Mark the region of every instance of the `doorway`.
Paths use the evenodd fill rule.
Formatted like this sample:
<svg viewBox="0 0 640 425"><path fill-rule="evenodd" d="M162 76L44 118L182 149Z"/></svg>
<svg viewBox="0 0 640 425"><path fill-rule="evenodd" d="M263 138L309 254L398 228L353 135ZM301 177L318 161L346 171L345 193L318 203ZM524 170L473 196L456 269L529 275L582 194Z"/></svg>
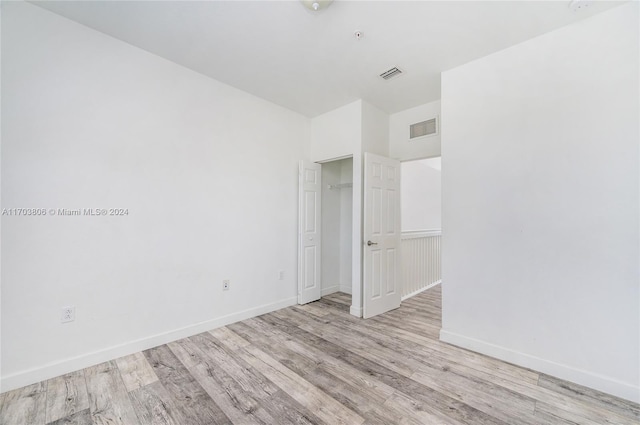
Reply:
<svg viewBox="0 0 640 425"><path fill-rule="evenodd" d="M402 267L403 281L402 300L407 299L441 283L441 157L431 158L402 162L401 166L402 174L401 194L402 236Z"/></svg>
<svg viewBox="0 0 640 425"><path fill-rule="evenodd" d="M324 295L339 293L344 294L343 299L351 293L349 313L357 317L372 317L400 306L400 162L377 154L365 153L319 162L301 160L299 164L298 303L305 304L318 300Z"/></svg>
<svg viewBox="0 0 640 425"><path fill-rule="evenodd" d="M338 292L348 296L350 305L352 289L352 230L353 196L353 157L321 163L322 178L321 233L321 294L324 296Z"/></svg>

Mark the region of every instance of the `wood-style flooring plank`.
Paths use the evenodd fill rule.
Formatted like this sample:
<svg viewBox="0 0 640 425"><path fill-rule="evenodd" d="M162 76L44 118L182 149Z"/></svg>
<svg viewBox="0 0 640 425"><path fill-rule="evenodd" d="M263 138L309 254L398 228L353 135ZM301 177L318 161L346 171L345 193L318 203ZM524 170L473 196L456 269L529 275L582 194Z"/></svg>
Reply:
<svg viewBox="0 0 640 425"><path fill-rule="evenodd" d="M446 361L452 361L483 370L495 375L518 382L526 382L537 386L538 373L479 354L447 344L431 338L414 334L381 321L361 320L352 320L342 321L343 319L328 315L325 319L349 328L362 329L374 338L383 335L389 340L401 340L408 350L417 350L427 362L431 362L435 358Z"/></svg>
<svg viewBox="0 0 640 425"><path fill-rule="evenodd" d="M319 306L314 303L310 303L308 304L295 306L294 308L302 310L310 313L319 317L325 316L325 315L329 314L329 311L321 306Z"/></svg>
<svg viewBox="0 0 640 425"><path fill-rule="evenodd" d="M204 334L182 340L178 346L171 349L181 361L188 359L190 373L234 424L268 424L277 422L261 405L260 400L267 398L278 390L265 379L247 368L243 368L234 359L230 358L237 366L231 366L228 362L218 360L222 357L219 353L210 354L212 350L206 343L207 338ZM219 366L225 364L224 368Z"/></svg>
<svg viewBox="0 0 640 425"><path fill-rule="evenodd" d="M115 362L111 361L84 369L92 421L96 425L135 425L139 424L136 414Z"/></svg>
<svg viewBox="0 0 640 425"><path fill-rule="evenodd" d="M223 344L208 333L203 333L190 338L190 339L207 357L207 364L225 365L225 370L232 374L234 378L245 392L249 392L257 397L261 399L266 397L278 391L278 387L267 379L248 363L243 359L238 357L226 350Z"/></svg>
<svg viewBox="0 0 640 425"><path fill-rule="evenodd" d="M362 381L347 378L354 375L353 371L340 370L326 365L323 356L319 353L311 353L295 341L287 340L283 333L272 332L268 338L261 339L266 323L261 324L259 320L250 323L245 329L248 334L257 336L251 338L255 343L257 347L270 354L275 359L312 384L348 408L371 422L373 418L383 419L383 423L392 423L397 417L388 408L385 412L374 411L373 407L383 404L388 397L385 387L382 383L371 385L371 380L367 380L367 385L362 385Z"/></svg>
<svg viewBox="0 0 640 425"><path fill-rule="evenodd" d="M174 400L176 409L186 422L192 425L231 424L229 419L215 402L211 398L173 353L167 345L143 351L159 380Z"/></svg>
<svg viewBox="0 0 640 425"><path fill-rule="evenodd" d="M640 406L635 403L598 391L570 382L541 373L538 383L539 386L570 397L603 409L614 411L619 414L637 420L640 424Z"/></svg>
<svg viewBox="0 0 640 425"><path fill-rule="evenodd" d="M385 367L377 363L378 357L343 347L338 341L330 341L312 332L307 332L302 324L299 331L294 332L308 344L311 344L349 363L355 368L365 372L388 385L411 397L417 402L426 403L440 413L459 421L463 423L480 424L505 424L503 422L459 401L455 400L416 382L392 369L391 365L385 360Z"/></svg>
<svg viewBox="0 0 640 425"><path fill-rule="evenodd" d="M591 420L604 424L619 419L619 423L623 424L627 423L628 419L618 414L615 410L605 409L583 401L569 397L561 393L557 393L546 389L537 385L533 385L527 382L518 382L498 377L488 372L482 371L472 368L467 368L463 365L452 363L449 366L451 370L459 374L466 376L474 377L478 379L497 384L503 387L536 400L536 418L544 416L544 411L540 412L540 406L548 405L560 414L562 411L567 412L568 417L582 417L585 424ZM558 419L559 423L565 419Z"/></svg>
<svg viewBox="0 0 640 425"><path fill-rule="evenodd" d="M422 382L430 382L434 385L440 382L456 381L456 385L449 385L450 391L448 395L454 394L459 400L462 394L468 394L476 387L481 387L475 392L481 395L480 400L484 395L488 399L487 403L478 403L473 407L484 406L484 411L493 410L493 405L501 405L512 408L521 404L527 406L515 414L516 419L523 413L533 413L534 400L509 389L501 387L491 382L467 377L450 372L450 364L456 357L440 358L432 352L428 355L416 344L406 341L400 344L389 336L380 335L380 328L368 329L368 334L376 343L385 345L389 348L403 355L420 361L423 365L412 377L412 379L422 378ZM338 317L337 322L346 328L353 328L352 323L342 322ZM443 387L437 388L442 392Z"/></svg>
<svg viewBox="0 0 640 425"><path fill-rule="evenodd" d="M346 331L361 328L365 330L374 341L382 334L388 336L387 341L395 341L400 337L402 346L401 352L405 355L410 355L428 365L434 364L439 367L450 367L453 362L458 362L466 368L475 367L488 373L483 376L498 376L503 378L503 383L510 380L520 382L529 382L535 386L537 381L537 374L530 375L529 371L496 361L499 366L507 367L507 371L492 367L493 363L487 361L484 359L495 360L444 344L437 342L449 350L444 353L428 348L420 344L434 344L425 338L419 344L412 338L402 339L405 335L393 327L384 327L379 324L375 324L370 321L354 319L344 320L340 317L328 315L326 319L311 319L319 323L332 320ZM263 317L274 316L297 323L304 323L310 319L291 309L277 311ZM513 372L508 368L514 368ZM521 377L521 373L526 374Z"/></svg>
<svg viewBox="0 0 640 425"><path fill-rule="evenodd" d="M327 424L359 425L365 422L363 418L302 378L275 360L268 354L252 346L250 346L237 352L241 356L291 397L307 408L315 415Z"/></svg>
<svg viewBox="0 0 640 425"><path fill-rule="evenodd" d="M0 424L23 425L44 425L46 418L46 387L45 382L41 382L24 387L4 393L0 407Z"/></svg>
<svg viewBox="0 0 640 425"><path fill-rule="evenodd" d="M538 418L544 418L549 421L555 421L551 423L566 423L580 425L638 425L638 421L634 419L613 414L608 414L596 416L591 416L591 412L578 405L564 406L562 407L549 403L537 401L534 415Z"/></svg>
<svg viewBox="0 0 640 425"><path fill-rule="evenodd" d="M273 330L269 335L268 340L272 340L274 345L283 345L290 352L292 357L302 356L315 362L316 367L323 369L345 383L357 388L368 395L370 404L374 404L386 400L395 390L383 383L372 378L370 375L354 369L348 364L338 358L332 356L323 351L304 343L304 341L294 340L285 332ZM249 322L245 322L234 325L234 330L247 336L253 340L250 329ZM263 320L267 317L263 315Z"/></svg>
<svg viewBox="0 0 640 425"><path fill-rule="evenodd" d="M77 412L83 411L89 408L89 402L84 373L83 371L77 371L48 380L46 383L47 400L46 405L46 422L49 423L68 417Z"/></svg>
<svg viewBox="0 0 640 425"><path fill-rule="evenodd" d="M88 408L83 410L76 412L70 415L49 423L46 425L92 425L93 423L91 416L90 409Z"/></svg>
<svg viewBox="0 0 640 425"><path fill-rule="evenodd" d="M145 357L142 353L138 352L131 355L119 358L115 360L124 382L125 386L128 391L133 391L144 386L151 384L159 380L158 379Z"/></svg>
<svg viewBox="0 0 640 425"><path fill-rule="evenodd" d="M263 407L275 418L280 418L282 425L315 425L324 423L321 419L283 390L279 390L268 398L262 402Z"/></svg>
<svg viewBox="0 0 640 425"><path fill-rule="evenodd" d="M533 416L535 405L535 400L524 396L491 383L475 381L452 373L448 370L442 370L425 366L412 375L411 379L454 399L462 402L483 412L512 425L521 424L538 425L538 421L532 421L526 418Z"/></svg>
<svg viewBox="0 0 640 425"><path fill-rule="evenodd" d="M389 349L381 346L375 346L368 343L366 339L354 333L345 334L338 327L331 325L318 326L306 323L298 326L303 330L351 351L371 360L379 360L384 362L388 368L393 370L405 376L409 376L415 372L421 365L413 359L402 357L396 353Z"/></svg>
<svg viewBox="0 0 640 425"><path fill-rule="evenodd" d="M227 327L222 327L208 332L215 338L222 342L233 351L237 349L245 347L251 344L248 341L242 338Z"/></svg>
<svg viewBox="0 0 640 425"><path fill-rule="evenodd" d="M403 417L409 417L421 424L461 425L465 423L446 416L430 407L430 405L417 401L409 396L400 392L393 394L385 403L383 407L393 407L401 410Z"/></svg>
<svg viewBox="0 0 640 425"><path fill-rule="evenodd" d="M326 297L312 304L320 308L325 308L327 306L334 310L342 312L349 315L350 306L336 299L326 298Z"/></svg>
<svg viewBox="0 0 640 425"><path fill-rule="evenodd" d="M346 305L350 307L352 302L352 296L348 294L340 292L337 292L324 297L322 298L324 299L328 299Z"/></svg>
<svg viewBox="0 0 640 425"><path fill-rule="evenodd" d="M161 382L157 380L145 386L141 386L129 392L129 396L134 407L141 425L180 425L187 422L189 418L182 415L181 410L176 408L174 399L164 387Z"/></svg>

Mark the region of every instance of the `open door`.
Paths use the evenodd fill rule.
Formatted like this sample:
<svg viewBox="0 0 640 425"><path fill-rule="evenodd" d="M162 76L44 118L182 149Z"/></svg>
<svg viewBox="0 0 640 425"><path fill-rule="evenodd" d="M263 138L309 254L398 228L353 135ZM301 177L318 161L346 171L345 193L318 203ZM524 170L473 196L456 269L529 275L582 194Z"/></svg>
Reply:
<svg viewBox="0 0 640 425"><path fill-rule="evenodd" d="M364 240L363 259L363 318L369 318L399 307L401 302L400 273L400 243L401 239L400 220L400 162L392 159L368 153L364 153L364 193L363 236Z"/></svg>
<svg viewBox="0 0 640 425"><path fill-rule="evenodd" d="M321 169L321 165L307 161L301 159L299 167L299 208L298 233L299 237L298 250L298 304L304 304L321 299Z"/></svg>

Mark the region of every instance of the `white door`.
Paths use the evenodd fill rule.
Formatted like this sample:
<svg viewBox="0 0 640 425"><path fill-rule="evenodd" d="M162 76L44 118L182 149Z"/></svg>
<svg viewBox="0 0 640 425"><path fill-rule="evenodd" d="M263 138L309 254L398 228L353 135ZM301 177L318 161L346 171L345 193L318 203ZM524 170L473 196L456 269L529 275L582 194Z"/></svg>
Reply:
<svg viewBox="0 0 640 425"><path fill-rule="evenodd" d="M304 304L321 299L321 165L307 161L301 160L299 167L299 218L298 225L299 229L298 258L298 304Z"/></svg>
<svg viewBox="0 0 640 425"><path fill-rule="evenodd" d="M363 317L368 318L399 307L401 300L400 273L400 242L401 238L400 223L400 165L399 161L365 152L364 157L364 213L363 222L364 230L363 235L364 239L363 286L364 291L363 304Z"/></svg>

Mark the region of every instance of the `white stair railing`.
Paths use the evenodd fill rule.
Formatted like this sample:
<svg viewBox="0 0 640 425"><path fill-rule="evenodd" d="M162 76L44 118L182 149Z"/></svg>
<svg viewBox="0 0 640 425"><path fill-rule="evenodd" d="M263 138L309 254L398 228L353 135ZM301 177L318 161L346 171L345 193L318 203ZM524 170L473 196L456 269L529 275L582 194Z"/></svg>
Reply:
<svg viewBox="0 0 640 425"><path fill-rule="evenodd" d="M402 300L406 299L436 285L441 282L441 230L426 230L402 232L401 238L402 260Z"/></svg>

